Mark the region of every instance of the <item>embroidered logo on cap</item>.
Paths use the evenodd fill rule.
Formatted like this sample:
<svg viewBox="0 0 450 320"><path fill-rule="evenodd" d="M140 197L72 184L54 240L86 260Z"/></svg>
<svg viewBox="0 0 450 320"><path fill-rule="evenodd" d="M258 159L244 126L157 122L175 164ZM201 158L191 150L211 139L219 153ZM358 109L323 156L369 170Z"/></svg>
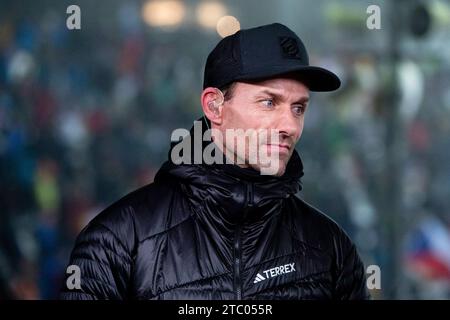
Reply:
<svg viewBox="0 0 450 320"><path fill-rule="evenodd" d="M279 37L280 45L282 49L284 57L294 59L301 59L300 54L300 52L297 41L295 38L289 37Z"/></svg>

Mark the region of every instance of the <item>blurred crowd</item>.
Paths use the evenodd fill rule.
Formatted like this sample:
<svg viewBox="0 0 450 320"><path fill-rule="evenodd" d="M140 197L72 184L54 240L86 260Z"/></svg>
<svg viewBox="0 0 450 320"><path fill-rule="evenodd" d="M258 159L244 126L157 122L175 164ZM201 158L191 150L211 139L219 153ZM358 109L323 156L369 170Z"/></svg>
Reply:
<svg viewBox="0 0 450 320"><path fill-rule="evenodd" d="M0 299L57 299L67 261L76 236L89 220L110 204L132 190L152 182L155 173L167 156L172 129L189 127L200 114L199 98L204 60L219 36L191 29L171 31L150 29L141 20L138 7L122 3L112 8L114 15L98 19L81 30L71 31L65 27L65 15L58 14L53 5L44 6L32 14L13 3L3 3L0 12ZM308 111L306 127L298 148L306 167L301 196L339 222L355 241L366 265L377 264L382 270L383 288L371 294L376 298L450 298L450 89L450 58L423 53L389 60L383 52L364 52L336 45L332 55L313 48L311 60L334 67L342 75L343 87L339 92L324 95L316 94ZM398 83L392 91L390 77L395 66ZM382 292L395 289L396 295ZM399 249L392 255L393 244Z"/></svg>
<svg viewBox="0 0 450 320"><path fill-rule="evenodd" d="M155 171L165 158L168 150L171 129L188 124L194 113L187 107L180 107L179 103L191 105L196 91L189 92L191 82L189 60L180 68L172 43L150 43L139 25L130 24L129 19L139 21L139 16L122 20L119 14L118 34L92 28L93 32L70 32L65 25L65 15L55 16L49 5L46 12L37 17L21 15L19 10L13 15L2 14L0 21L0 197L1 201L0 218L0 297L37 298L55 298L74 238L88 221L102 209L128 192L152 181ZM184 79L175 78L176 73L183 73Z"/></svg>

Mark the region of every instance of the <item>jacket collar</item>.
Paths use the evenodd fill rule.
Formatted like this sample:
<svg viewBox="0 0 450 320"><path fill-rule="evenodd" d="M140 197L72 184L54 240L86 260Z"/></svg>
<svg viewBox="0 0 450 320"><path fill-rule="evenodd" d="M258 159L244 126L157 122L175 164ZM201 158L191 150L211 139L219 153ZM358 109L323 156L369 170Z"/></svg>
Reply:
<svg viewBox="0 0 450 320"><path fill-rule="evenodd" d="M185 164L175 165L170 158L171 150L169 154L169 160L165 162L155 177L155 182L168 178L173 178L185 185L187 194L198 206L211 206L211 210L215 210L226 220L232 223L244 220L257 220L263 218L260 212L268 210L254 210L263 207L271 207L301 190L301 184L300 179L303 175L303 164L298 154L295 150L283 175L279 177L266 175L262 175L257 171L251 168L244 168L231 164ZM208 126L203 118L202 128L204 132ZM206 147L212 141L205 141L202 147ZM193 128L190 133L192 137Z"/></svg>

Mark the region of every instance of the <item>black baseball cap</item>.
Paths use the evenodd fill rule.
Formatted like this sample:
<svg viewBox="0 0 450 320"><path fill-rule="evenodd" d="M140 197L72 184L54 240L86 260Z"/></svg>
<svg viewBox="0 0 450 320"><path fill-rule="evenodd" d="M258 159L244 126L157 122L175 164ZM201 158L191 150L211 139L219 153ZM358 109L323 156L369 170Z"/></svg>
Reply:
<svg viewBox="0 0 450 320"><path fill-rule="evenodd" d="M299 78L311 91L333 91L339 88L341 83L337 75L330 71L317 66L310 66L307 51L302 41L294 32L280 22L248 29L244 29L222 39L211 52L208 56L205 67L203 88L210 87L221 88L235 81L260 80L286 74L292 74Z"/></svg>

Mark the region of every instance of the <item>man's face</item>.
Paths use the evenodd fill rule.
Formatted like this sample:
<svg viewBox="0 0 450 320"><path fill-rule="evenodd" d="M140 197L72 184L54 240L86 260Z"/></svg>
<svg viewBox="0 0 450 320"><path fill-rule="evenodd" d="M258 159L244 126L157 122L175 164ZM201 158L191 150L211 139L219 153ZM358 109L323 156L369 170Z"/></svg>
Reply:
<svg viewBox="0 0 450 320"><path fill-rule="evenodd" d="M225 148L237 158L245 161L244 167L250 167L262 172L261 168L265 165L258 156L256 161L248 161L254 156L266 153L270 157L276 156L277 162L277 167L275 175L280 176L285 172L286 166L294 150L295 145L301 136L304 124L304 114L309 98L309 89L299 81L291 78L276 78L255 83L249 83L237 82L234 87L232 98L224 103L222 110L222 122L217 128L223 133ZM258 135L257 144L246 143L246 149L236 147L236 139L226 139L226 129L237 129L248 130Z"/></svg>

